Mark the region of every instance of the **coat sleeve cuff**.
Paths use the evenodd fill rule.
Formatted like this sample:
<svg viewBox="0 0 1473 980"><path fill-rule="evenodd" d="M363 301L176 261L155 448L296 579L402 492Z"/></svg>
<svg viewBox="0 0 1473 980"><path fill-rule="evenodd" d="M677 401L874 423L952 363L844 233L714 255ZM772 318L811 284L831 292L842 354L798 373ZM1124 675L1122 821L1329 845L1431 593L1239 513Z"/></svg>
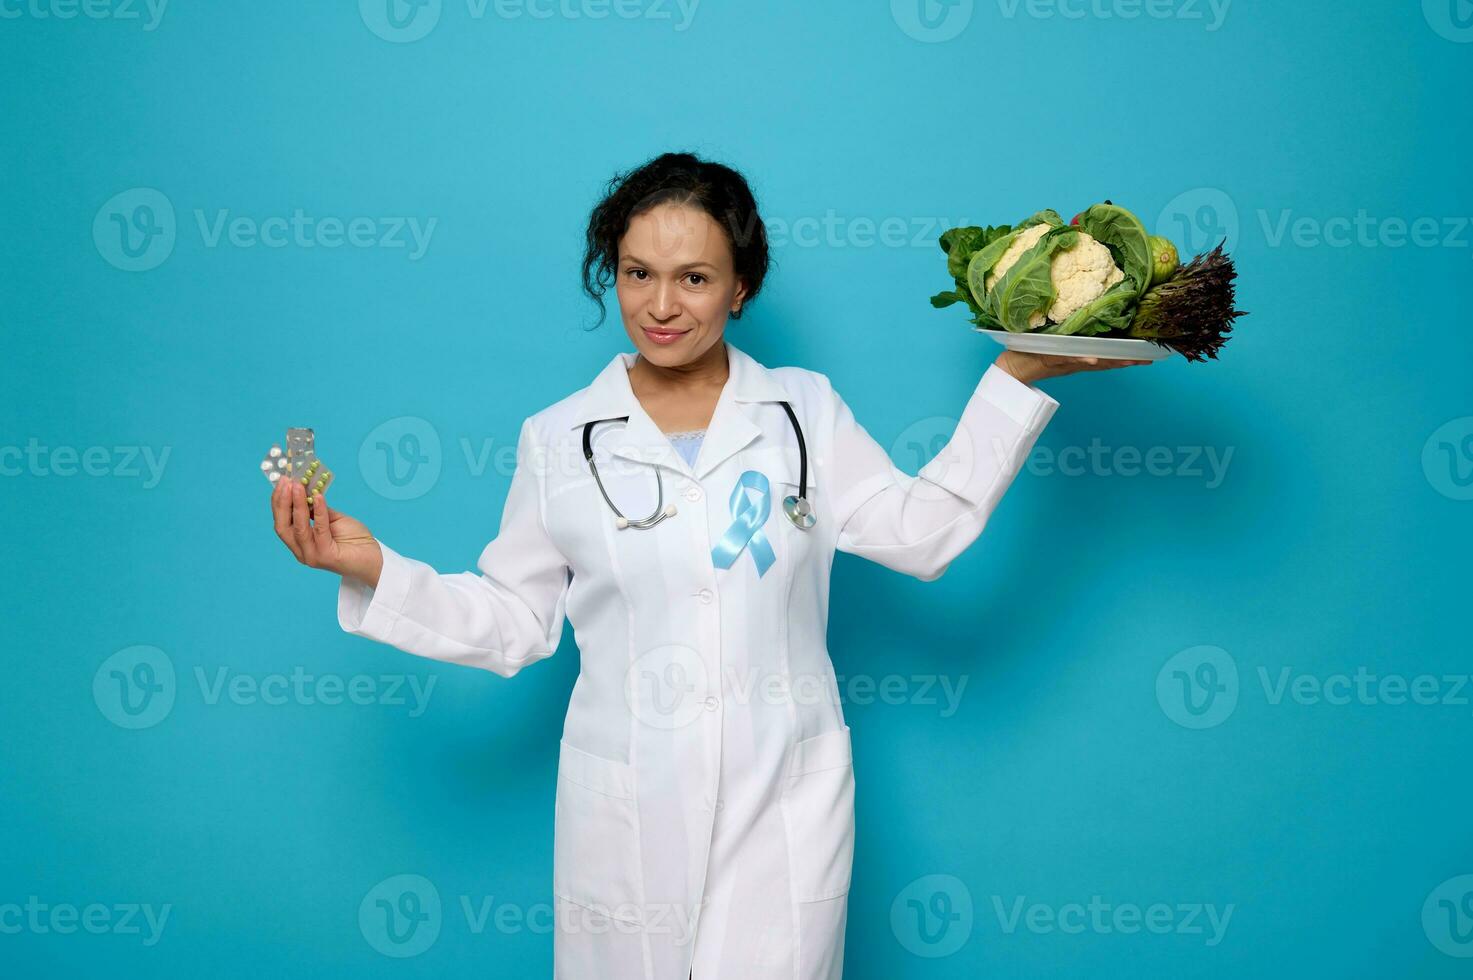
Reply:
<svg viewBox="0 0 1473 980"><path fill-rule="evenodd" d="M993 363L987 368L978 386L978 393L1019 425L1028 428L1047 421L1060 404L1045 392L1019 380Z"/></svg>
<svg viewBox="0 0 1473 980"><path fill-rule="evenodd" d="M408 594L411 576L408 560L379 541L383 559L383 564L377 587L372 587L361 581L345 576L341 579L338 594L338 622L344 631L388 644L394 628L400 620L400 615Z"/></svg>

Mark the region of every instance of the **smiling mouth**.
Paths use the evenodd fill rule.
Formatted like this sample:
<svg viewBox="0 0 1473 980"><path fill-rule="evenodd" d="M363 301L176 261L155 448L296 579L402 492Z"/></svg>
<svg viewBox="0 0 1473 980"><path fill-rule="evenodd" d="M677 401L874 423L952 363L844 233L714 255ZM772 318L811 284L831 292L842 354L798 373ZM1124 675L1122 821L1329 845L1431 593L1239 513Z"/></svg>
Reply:
<svg viewBox="0 0 1473 980"><path fill-rule="evenodd" d="M663 340L670 340L689 332L685 330L663 330L656 328L646 327L642 327L643 331L654 339Z"/></svg>

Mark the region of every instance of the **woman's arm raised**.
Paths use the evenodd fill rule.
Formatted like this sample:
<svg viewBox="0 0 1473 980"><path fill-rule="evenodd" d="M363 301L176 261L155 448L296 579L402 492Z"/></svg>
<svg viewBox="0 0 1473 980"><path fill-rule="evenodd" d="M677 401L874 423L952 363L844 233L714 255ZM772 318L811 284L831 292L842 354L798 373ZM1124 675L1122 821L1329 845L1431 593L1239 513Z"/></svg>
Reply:
<svg viewBox="0 0 1473 980"><path fill-rule="evenodd" d="M1028 382L1081 371L1102 370L1146 362L1048 357L1007 352L986 370L968 401L949 442L912 476L899 469L857 420L837 392L833 392L835 420L832 485L847 488L834 504L839 525L837 548L929 582L940 577L959 554L975 541L1058 407L1058 402Z"/></svg>
<svg viewBox="0 0 1473 980"><path fill-rule="evenodd" d="M301 487L272 495L278 533L303 563L342 574L338 597L338 622L345 631L391 645L418 656L487 669L508 678L530 663L553 655L562 633L570 576L567 562L547 534L543 518L545 454L537 452L530 420L524 421L518 438L517 462L496 537L483 550L477 564L480 572L441 574L427 564L402 555L374 539L363 525L320 501L315 506L330 519L307 522Z"/></svg>

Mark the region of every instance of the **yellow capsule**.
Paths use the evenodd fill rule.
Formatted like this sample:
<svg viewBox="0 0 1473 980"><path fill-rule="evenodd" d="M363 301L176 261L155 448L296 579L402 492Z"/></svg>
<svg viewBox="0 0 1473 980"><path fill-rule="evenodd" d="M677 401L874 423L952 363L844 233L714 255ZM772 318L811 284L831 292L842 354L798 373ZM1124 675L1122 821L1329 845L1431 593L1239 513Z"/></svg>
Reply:
<svg viewBox="0 0 1473 980"><path fill-rule="evenodd" d="M319 467L320 461L315 460L308 466L308 472L310 473L314 471Z"/></svg>
<svg viewBox="0 0 1473 980"><path fill-rule="evenodd" d="M307 476L303 476L300 480L301 484L305 486L309 484L309 479Z"/></svg>
<svg viewBox="0 0 1473 980"><path fill-rule="evenodd" d="M319 490L323 489L326 485L326 481L320 478L317 483L314 485L314 489Z"/></svg>

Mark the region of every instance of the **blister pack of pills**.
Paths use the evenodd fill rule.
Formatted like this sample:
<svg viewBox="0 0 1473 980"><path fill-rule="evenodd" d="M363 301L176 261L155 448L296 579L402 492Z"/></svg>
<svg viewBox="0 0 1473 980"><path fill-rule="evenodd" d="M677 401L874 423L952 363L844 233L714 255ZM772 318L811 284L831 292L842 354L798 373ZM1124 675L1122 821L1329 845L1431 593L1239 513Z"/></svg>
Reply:
<svg viewBox="0 0 1473 980"><path fill-rule="evenodd" d="M260 468L264 475L273 485L283 478L295 479L307 488L307 500L310 508L317 495L329 486L333 478L333 472L319 460L315 452L313 429L309 428L288 428L286 435L286 450L279 445L273 445L261 461Z"/></svg>

